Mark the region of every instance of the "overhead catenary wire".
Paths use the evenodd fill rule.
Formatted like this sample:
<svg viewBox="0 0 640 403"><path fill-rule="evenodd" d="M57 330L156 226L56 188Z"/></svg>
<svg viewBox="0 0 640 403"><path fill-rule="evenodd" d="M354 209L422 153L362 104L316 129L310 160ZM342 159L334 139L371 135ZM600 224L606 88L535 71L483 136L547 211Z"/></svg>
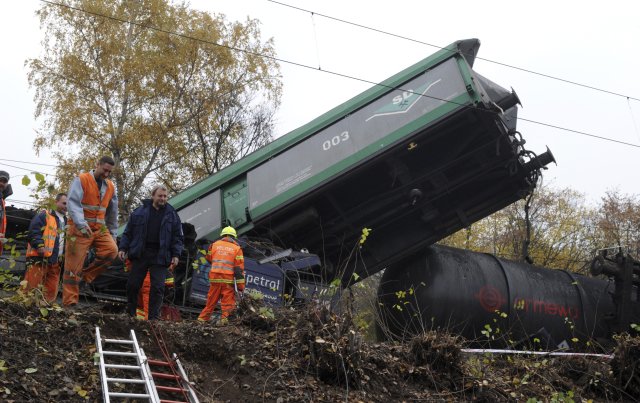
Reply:
<svg viewBox="0 0 640 403"><path fill-rule="evenodd" d="M26 168L9 164L4 163L1 165L7 166L12 168L30 172L35 173L41 174L45 176L56 176L55 174L44 172L38 171L28 168Z"/></svg>
<svg viewBox="0 0 640 403"><path fill-rule="evenodd" d="M394 90L403 91L415 95L458 105L465 107L470 107L469 105L457 103L457 102L419 93L396 86L392 86L347 74L315 67L310 65L256 52L251 50L243 49L188 35L168 30L145 24L99 13L74 6L58 3L48 0L39 0L40 2L73 10L97 17L103 18L125 24L129 24L167 34L231 50L236 51L290 65L321 72L328 74ZM621 141L585 132L535 120L518 117L521 120L567 132L583 135L601 140L629 146L640 149L640 145ZM599 91L607 92L627 98L640 101L640 98L637 98L603 90ZM494 113L493 111L485 110L485 112Z"/></svg>
<svg viewBox="0 0 640 403"><path fill-rule="evenodd" d="M20 160L16 160L10 159L0 158L0 161L6 161L20 163L34 165L41 166L58 167L59 165L54 164L50 164L34 162L29 162Z"/></svg>
<svg viewBox="0 0 640 403"><path fill-rule="evenodd" d="M364 29L412 42L429 46L442 50L447 50L447 48L442 46L433 44L413 38L397 34L377 28L320 13L274 0L266 0L272 3L322 17L342 23ZM499 65L521 71L531 74L581 87L608 94L625 98L629 100L640 101L640 98L616 92L586 84L581 83L544 73L521 67L515 66L510 64L476 56L476 59Z"/></svg>

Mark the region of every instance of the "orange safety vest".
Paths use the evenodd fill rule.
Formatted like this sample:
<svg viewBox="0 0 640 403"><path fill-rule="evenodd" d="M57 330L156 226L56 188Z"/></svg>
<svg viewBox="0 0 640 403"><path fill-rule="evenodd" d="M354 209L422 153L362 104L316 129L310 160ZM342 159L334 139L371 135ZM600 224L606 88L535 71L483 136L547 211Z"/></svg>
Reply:
<svg viewBox="0 0 640 403"><path fill-rule="evenodd" d="M83 198L81 202L83 209L84 217L92 230L98 229L103 225L105 225L106 210L115 192L114 184L110 180L106 179L107 189L102 199L100 199L100 189L98 189L97 183L93 174L88 172L86 173L81 173L79 177L83 190Z"/></svg>
<svg viewBox="0 0 640 403"><path fill-rule="evenodd" d="M239 267L244 277L244 259L242 250L239 244L235 240L230 237L225 237L213 243L210 247L207 255L207 259L211 264L211 269L209 273L209 281L212 282L233 284L234 274L234 268ZM244 283L244 280L239 280L238 282Z"/></svg>
<svg viewBox="0 0 640 403"><path fill-rule="evenodd" d="M50 257L53 253L56 237L58 236L57 229L57 224L56 220L54 216L45 211L46 217L45 227L43 228L43 232L42 236L43 240L43 246L45 250L43 257ZM37 248L33 248L30 243L28 243L26 257L39 257Z"/></svg>

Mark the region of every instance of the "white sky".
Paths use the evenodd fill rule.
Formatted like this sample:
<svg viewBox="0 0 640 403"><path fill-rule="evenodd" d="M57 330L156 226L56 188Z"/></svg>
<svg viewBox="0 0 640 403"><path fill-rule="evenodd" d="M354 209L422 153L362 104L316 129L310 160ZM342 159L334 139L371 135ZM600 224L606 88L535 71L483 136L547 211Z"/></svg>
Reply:
<svg viewBox="0 0 640 403"><path fill-rule="evenodd" d="M479 38L482 44L478 57L512 65L640 99L640 2L633 0L607 2L582 0L519 2L500 0L484 2L461 0L453 1L407 0L396 2L373 0L281 0L287 4L315 12L316 16L264 0L197 0L190 3L196 9L225 14L229 20L243 20L248 16L261 20L263 38L274 37L278 58L372 81L379 82L435 52L436 48L381 34L322 17L319 13L443 47L459 39ZM477 59L473 69L505 88L514 87L523 104L518 117L533 120L634 144L639 147L618 144L522 121L517 124L530 150L541 154L549 146L559 163L545 172L545 183L572 188L586 194L590 201L596 201L609 189L617 189L624 193L640 195L640 102L541 77ZM30 191L20 184L20 177L31 169L53 173L53 167L6 161L7 159L48 164L55 164L48 154L36 156L31 145L40 124L33 119L33 94L27 86L25 59L39 56L41 35L34 11L42 4L37 0L15 1L4 3L0 26L2 60L0 64L3 95L0 101L0 168L11 172L15 200L29 200ZM284 87L283 103L277 116L276 136L285 134L367 89L371 85L318 71L281 63Z"/></svg>

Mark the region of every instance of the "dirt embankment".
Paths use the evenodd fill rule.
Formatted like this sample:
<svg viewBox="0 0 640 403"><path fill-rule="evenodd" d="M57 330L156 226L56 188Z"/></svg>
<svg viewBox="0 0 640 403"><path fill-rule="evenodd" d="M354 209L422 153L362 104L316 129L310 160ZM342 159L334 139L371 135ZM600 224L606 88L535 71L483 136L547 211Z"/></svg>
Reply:
<svg viewBox="0 0 640 403"><path fill-rule="evenodd" d="M163 359L157 340L163 341L168 351L178 354L196 388L201 402L238 401L296 402L336 401L373 402L432 400L442 401L634 401L640 394L640 339L627 336L620 338L614 361L584 358L508 357L461 354L461 340L448 334L427 333L406 344L364 342L348 314L338 316L318 306L276 312L258 305L244 305L240 315L223 327L190 321L150 323L129 319L118 305L96 304L74 314L53 308L28 307L5 299L0 301L0 400L4 402L54 402L67 401L88 402L101 401L101 387L98 368L95 364L95 327L100 326L103 338L127 338L133 328L148 357Z"/></svg>

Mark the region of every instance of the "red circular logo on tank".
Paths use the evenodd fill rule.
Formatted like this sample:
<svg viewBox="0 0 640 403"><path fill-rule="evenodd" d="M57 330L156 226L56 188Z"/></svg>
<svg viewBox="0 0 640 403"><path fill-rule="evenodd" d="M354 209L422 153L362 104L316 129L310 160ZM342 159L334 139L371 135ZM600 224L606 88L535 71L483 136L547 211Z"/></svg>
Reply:
<svg viewBox="0 0 640 403"><path fill-rule="evenodd" d="M499 290L492 286L485 285L481 288L478 294L475 295L475 298L479 301L482 308L488 312L494 312L500 308L506 301L504 297L501 294Z"/></svg>

